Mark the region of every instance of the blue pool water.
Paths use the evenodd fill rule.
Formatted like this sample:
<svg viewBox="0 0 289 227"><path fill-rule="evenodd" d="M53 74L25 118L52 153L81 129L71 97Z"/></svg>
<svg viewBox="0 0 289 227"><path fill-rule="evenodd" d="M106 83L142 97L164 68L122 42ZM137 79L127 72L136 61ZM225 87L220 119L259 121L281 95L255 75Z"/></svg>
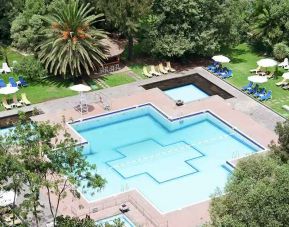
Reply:
<svg viewBox="0 0 289 227"><path fill-rule="evenodd" d="M188 84L190 85L187 85L175 88L169 89L164 91L166 95L167 95L176 101L179 100L183 100L184 102L188 102L205 98L209 96L209 95L194 85L192 84Z"/></svg>
<svg viewBox="0 0 289 227"><path fill-rule="evenodd" d="M106 187L100 192L90 191L82 192L88 201L93 201L132 189L137 189L149 201L162 212L169 212L188 205L209 199L210 195L215 192L217 187L223 188L232 170L225 161L256 152L262 149L214 116L208 112L176 120L171 121L150 105L140 107L72 124L73 128L88 141L83 152L89 162L97 165L98 173L107 179Z"/></svg>
<svg viewBox="0 0 289 227"><path fill-rule="evenodd" d="M124 214L121 214L117 215L104 219L101 220L96 222L96 224L103 224L101 225L109 224L113 224L114 222L114 220L119 219L124 223L124 227L135 227L135 226Z"/></svg>

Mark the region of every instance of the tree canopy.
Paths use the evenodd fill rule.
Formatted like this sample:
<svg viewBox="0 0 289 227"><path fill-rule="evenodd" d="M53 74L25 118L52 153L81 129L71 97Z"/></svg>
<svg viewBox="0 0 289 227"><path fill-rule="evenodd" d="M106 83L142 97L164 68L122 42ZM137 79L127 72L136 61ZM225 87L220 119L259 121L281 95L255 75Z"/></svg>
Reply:
<svg viewBox="0 0 289 227"><path fill-rule="evenodd" d="M289 122L288 119L285 123L277 123L276 132L279 136L278 144L272 144L270 147L271 151L261 154L254 155L239 161L237 167L228 182L223 192L217 192L212 200L210 209L211 221L209 225L214 226L284 226L289 226L289 195L288 191L289 179Z"/></svg>

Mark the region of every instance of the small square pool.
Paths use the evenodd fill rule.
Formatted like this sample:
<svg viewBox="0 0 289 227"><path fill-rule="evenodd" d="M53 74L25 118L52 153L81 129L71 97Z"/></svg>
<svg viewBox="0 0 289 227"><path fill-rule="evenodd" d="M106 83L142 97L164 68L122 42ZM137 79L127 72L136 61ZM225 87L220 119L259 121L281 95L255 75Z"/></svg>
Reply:
<svg viewBox="0 0 289 227"><path fill-rule="evenodd" d="M189 102L202 99L207 98L209 95L200 89L196 86L192 84L188 84L190 85L185 85L180 87L172 88L164 91L166 95L167 95L176 101L179 100L181 100L185 102Z"/></svg>
<svg viewBox="0 0 289 227"><path fill-rule="evenodd" d="M124 214L120 214L118 215L117 215L107 218L100 220L95 223L98 225L105 226L109 226L114 224L119 223L119 226L128 227L135 227L135 226Z"/></svg>

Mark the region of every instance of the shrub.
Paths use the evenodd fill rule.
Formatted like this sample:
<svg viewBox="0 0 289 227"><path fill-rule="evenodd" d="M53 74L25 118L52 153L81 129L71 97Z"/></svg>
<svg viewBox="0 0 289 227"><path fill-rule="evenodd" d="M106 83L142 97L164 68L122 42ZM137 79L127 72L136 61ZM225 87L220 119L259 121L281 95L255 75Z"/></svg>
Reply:
<svg viewBox="0 0 289 227"><path fill-rule="evenodd" d="M288 56L289 54L289 47L284 43L278 43L277 45L276 43L273 49L273 51L274 57L278 60L282 60Z"/></svg>
<svg viewBox="0 0 289 227"><path fill-rule="evenodd" d="M47 71L45 69L40 62L36 59L32 57L27 57L15 65L15 69L18 73L23 74L23 76L30 79L31 80L37 78L42 78L48 75Z"/></svg>

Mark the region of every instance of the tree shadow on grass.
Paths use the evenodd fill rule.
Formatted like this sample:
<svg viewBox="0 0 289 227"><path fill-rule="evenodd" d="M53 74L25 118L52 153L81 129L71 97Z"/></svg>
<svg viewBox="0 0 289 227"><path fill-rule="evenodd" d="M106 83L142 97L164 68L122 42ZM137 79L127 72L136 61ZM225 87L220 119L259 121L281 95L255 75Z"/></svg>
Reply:
<svg viewBox="0 0 289 227"><path fill-rule="evenodd" d="M69 79L65 79L61 77L58 77L54 76L52 77L48 77L46 78L33 80L29 81L29 84L32 86L38 86L36 85L45 86L52 86L60 88L63 87L63 88L67 88L73 84L73 80Z"/></svg>

